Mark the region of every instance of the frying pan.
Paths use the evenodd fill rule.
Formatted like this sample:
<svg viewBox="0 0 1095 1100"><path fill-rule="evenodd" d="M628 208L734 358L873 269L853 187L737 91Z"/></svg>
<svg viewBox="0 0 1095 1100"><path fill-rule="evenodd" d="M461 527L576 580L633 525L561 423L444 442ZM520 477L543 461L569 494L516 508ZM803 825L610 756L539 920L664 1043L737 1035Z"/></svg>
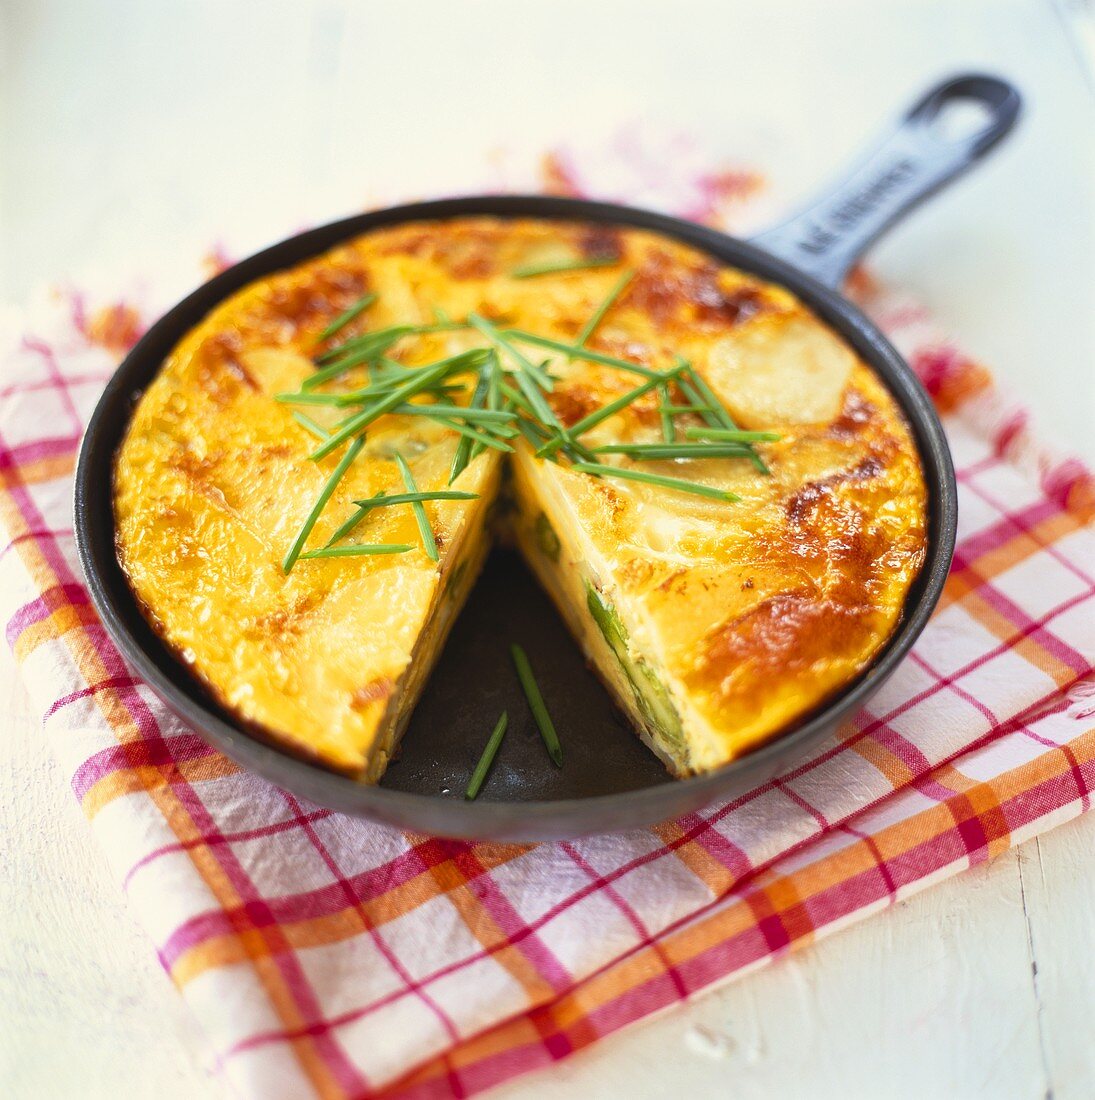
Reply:
<svg viewBox="0 0 1095 1100"><path fill-rule="evenodd" d="M429 835L511 841L559 839L644 826L691 812L767 780L834 731L880 688L912 647L940 596L954 548L957 507L954 473L946 442L932 404L905 362L878 329L839 292L842 279L867 245L898 218L985 155L1014 126L1021 100L1015 88L996 77L970 74L947 80L930 90L899 119L893 130L824 197L790 220L747 242L667 215L612 204L546 196L475 196L416 203L362 214L296 235L241 262L200 287L151 327L114 374L91 418L79 456L75 488L75 532L90 595L108 633L139 675L195 730L240 765L316 803ZM549 602L511 552L495 551L451 636L403 741L403 749L378 788L366 786L302 761L248 733L212 700L149 628L117 563L111 490L113 462L136 401L175 344L223 299L254 280L313 258L349 238L393 224L466 215L578 220L651 229L701 249L715 259L787 287L847 341L889 387L912 427L929 489L929 541L923 570L909 594L900 625L880 655L848 688L790 731L716 772L684 781L672 780L629 728L589 670ZM565 767L557 770L548 760L509 662L508 645L514 640L526 647L564 745ZM466 803L462 791L501 709L510 713L511 727L479 800ZM954 137L958 104L977 107L978 125Z"/></svg>

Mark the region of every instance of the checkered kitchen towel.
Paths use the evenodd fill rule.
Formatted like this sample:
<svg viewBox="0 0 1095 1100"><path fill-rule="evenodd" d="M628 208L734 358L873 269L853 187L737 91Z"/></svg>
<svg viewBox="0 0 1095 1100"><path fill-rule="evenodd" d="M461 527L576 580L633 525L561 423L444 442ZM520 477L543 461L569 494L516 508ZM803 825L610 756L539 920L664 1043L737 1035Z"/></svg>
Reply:
<svg viewBox="0 0 1095 1100"><path fill-rule="evenodd" d="M400 833L312 806L233 766L180 723L130 674L90 608L74 554L70 510L73 465L82 429L118 357L153 311L121 306L91 312L76 294L4 319L0 402L0 615L49 739L161 962L205 1027L222 1077L243 1097L466 1096L568 1054L632 1022L861 917L1086 810L1095 781L1095 539L1086 523L1095 511L1095 481L1078 463L1048 460L1027 431L1024 414L996 394L986 373L943 340L919 308L858 278L854 290L919 372L942 412L960 474L960 528L955 565L940 608L911 656L864 713L781 777L733 800L653 829L568 843L519 846L457 842ZM750 186L748 176L700 174L672 208L709 216ZM558 190L579 190L574 166L555 159L546 178Z"/></svg>

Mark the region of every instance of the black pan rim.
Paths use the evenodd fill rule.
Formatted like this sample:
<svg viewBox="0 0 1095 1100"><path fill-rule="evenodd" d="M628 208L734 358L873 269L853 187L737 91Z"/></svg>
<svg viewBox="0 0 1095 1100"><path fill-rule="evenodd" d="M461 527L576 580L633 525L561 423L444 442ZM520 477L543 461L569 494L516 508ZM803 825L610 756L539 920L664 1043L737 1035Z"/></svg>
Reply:
<svg viewBox="0 0 1095 1100"><path fill-rule="evenodd" d="M937 413L919 381L890 342L859 309L839 293L749 242L671 216L612 203L541 195L476 195L413 203L355 215L288 237L232 266L197 288L154 324L128 354L104 389L82 440L75 476L74 527L77 550L92 602L112 642L154 691L204 739L241 766L321 805L375 819L410 831L464 838L538 840L641 827L693 810L768 776L786 759L805 759L805 750L860 708L894 672L921 633L941 595L953 555L957 518L957 486L949 450ZM216 305L245 284L315 257L345 240L387 225L477 215L587 221L650 229L697 247L715 258L787 287L848 341L893 394L913 430L929 492L929 535L926 559L906 603L905 614L883 650L853 682L801 724L713 773L622 793L541 802L462 801L362 784L262 742L208 708L202 689L164 645L160 654L149 653L125 620L142 613L114 555L113 458L129 421L134 401L178 340Z"/></svg>

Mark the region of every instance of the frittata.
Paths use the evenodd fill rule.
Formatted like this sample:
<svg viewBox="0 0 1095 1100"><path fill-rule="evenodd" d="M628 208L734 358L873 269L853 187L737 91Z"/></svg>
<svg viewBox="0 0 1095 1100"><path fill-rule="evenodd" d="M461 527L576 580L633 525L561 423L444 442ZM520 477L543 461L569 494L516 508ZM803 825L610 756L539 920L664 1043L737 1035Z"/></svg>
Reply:
<svg viewBox="0 0 1095 1100"><path fill-rule="evenodd" d="M509 529L597 671L646 742L680 777L717 768L803 719L860 674L892 634L926 551L926 490L915 445L894 398L847 344L785 290L660 235L638 229L544 220L470 217L378 229L305 264L256 282L225 300L177 346L138 403L115 465L115 507L118 559L151 625L200 681L244 725L296 753L368 782L379 781L500 525Z"/></svg>

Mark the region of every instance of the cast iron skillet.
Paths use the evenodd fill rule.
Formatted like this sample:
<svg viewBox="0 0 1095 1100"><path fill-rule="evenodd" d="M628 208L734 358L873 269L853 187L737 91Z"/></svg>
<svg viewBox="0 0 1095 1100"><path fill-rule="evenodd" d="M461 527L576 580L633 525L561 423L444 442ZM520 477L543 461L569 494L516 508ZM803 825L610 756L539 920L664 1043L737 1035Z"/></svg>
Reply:
<svg viewBox="0 0 1095 1100"><path fill-rule="evenodd" d="M643 826L693 811L770 778L860 708L891 675L923 628L940 594L952 557L956 520L956 486L948 448L932 405L907 365L878 329L838 291L842 278L867 245L902 214L977 161L1011 129L1019 110L1019 94L1008 83L990 76L964 75L934 87L901 118L893 132L823 199L793 219L747 242L666 215L605 203L539 196L477 196L411 204L356 216L294 236L228 269L195 291L152 327L118 369L98 404L83 441L76 477L75 524L78 548L92 600L108 632L133 667L180 716L237 763L316 803L426 834L507 841L557 839ZM924 570L910 593L900 626L881 655L848 689L790 732L711 775L674 782L627 726L585 664L548 601L511 553L496 550L456 626L406 734L401 755L389 768L380 788L364 786L297 759L243 731L196 683L147 626L116 560L111 492L113 460L137 398L178 340L222 300L251 281L307 260L354 236L395 223L464 215L569 219L649 228L698 247L718 260L786 286L847 340L890 388L913 428L930 492L930 540ZM509 642L518 641L527 648L564 744L565 767L556 770L547 758L508 660ZM510 729L480 799L468 804L461 795L490 730L503 707L511 716ZM960 102L979 104L983 116L975 132L952 138L941 120Z"/></svg>

